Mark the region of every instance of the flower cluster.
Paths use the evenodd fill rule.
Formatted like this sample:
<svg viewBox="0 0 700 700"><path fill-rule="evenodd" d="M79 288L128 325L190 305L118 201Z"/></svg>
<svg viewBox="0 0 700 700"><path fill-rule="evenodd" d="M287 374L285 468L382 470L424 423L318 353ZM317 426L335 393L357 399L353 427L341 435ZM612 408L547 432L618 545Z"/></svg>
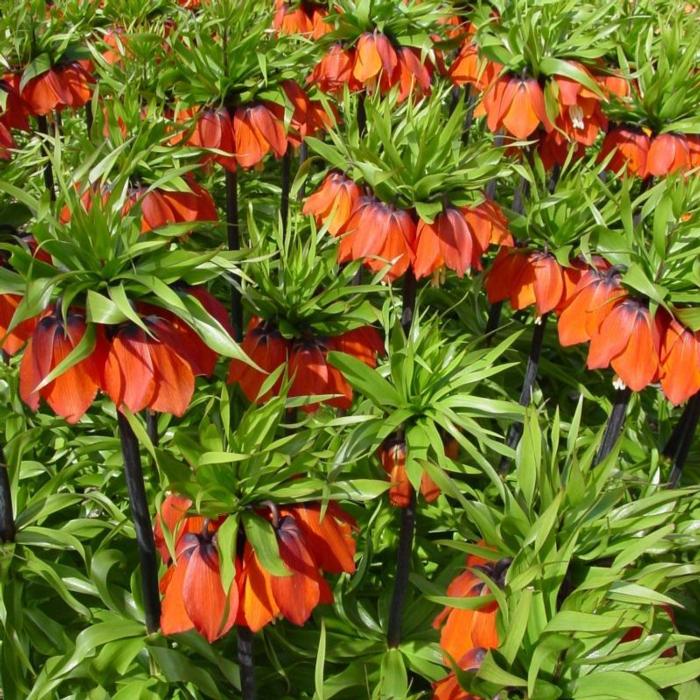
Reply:
<svg viewBox="0 0 700 700"><path fill-rule="evenodd" d="M22 73L8 73L3 76L3 88L8 94L8 104L6 108L10 120L22 119L22 113L34 116L44 116L52 112L72 108L82 107L91 97L94 79L88 70L85 62L78 61L56 65L23 83Z"/></svg>
<svg viewBox="0 0 700 700"><path fill-rule="evenodd" d="M356 526L352 518L333 502L323 509L318 503L273 506L269 504L259 512L272 522L281 560L287 575L276 575L265 568L260 556L248 540L239 541L231 554L235 573L228 591L224 590L221 579L221 553L217 545L217 533L226 518L207 519L197 515L187 515L193 501L171 493L164 501L154 529L157 547L168 568L160 583L163 600L161 626L164 634L174 634L194 629L211 642L226 634L234 625L243 625L255 633L281 616L297 625L304 625L317 605L333 603L333 594L322 574L354 573L355 542L353 532ZM164 528L169 532L173 549L167 547Z"/></svg>
<svg viewBox="0 0 700 700"><path fill-rule="evenodd" d="M289 80L281 83L283 94L292 106L289 130L285 129L285 108L283 104L267 101L240 106L231 111L225 107L213 108L183 108L177 111L175 117L177 123L186 125L192 122L193 126L173 137L170 143L177 144L185 140L188 145L217 153L205 155L203 162L216 162L228 170L235 171L237 166L251 168L257 165L270 153L279 159L286 153L288 145L298 146L305 137L327 127L331 119L320 103L310 99L308 95L296 82Z"/></svg>
<svg viewBox="0 0 700 700"><path fill-rule="evenodd" d="M154 411L183 415L191 400L196 376L211 376L218 357L188 325L171 312L148 304L138 304L135 310L137 318L118 325L87 324L84 310L72 306L64 316L59 303L47 309L34 321L25 321L21 338L28 336L20 367L20 396L32 410L37 410L43 398L53 411L71 423L78 422L92 403L100 389L120 408L125 407L133 412L148 408ZM224 306L203 288L187 290L225 327L230 327ZM82 342L89 350L85 356L56 376L55 370ZM90 345L85 338L89 329L93 339ZM15 329L15 339L20 330Z"/></svg>
<svg viewBox="0 0 700 700"><path fill-rule="evenodd" d="M428 59L422 60L420 54L414 48L403 46L395 47L390 38L379 30L361 34L354 46L347 48L335 43L315 67L309 78L309 82L317 86L323 91L332 94L342 92L345 86L354 91L366 90L370 92L379 91L384 94L398 85L398 102L404 101L411 95L419 96L430 93L433 68Z"/></svg>
<svg viewBox="0 0 700 700"><path fill-rule="evenodd" d="M410 267L418 279L439 273L445 267L462 276L471 269L481 269L481 258L490 245L511 246L513 242L505 216L497 204L488 198L472 207L459 207L448 205L431 221L424 220L413 211L404 210L380 201L343 175L332 171L326 177L317 190L308 197L304 206L304 214L313 215L319 225L324 225L331 234L341 239L338 254L339 263L362 259L374 273L389 267L385 278L390 281L401 277Z"/></svg>
<svg viewBox="0 0 700 700"><path fill-rule="evenodd" d="M562 267L553 255L543 252L514 248L500 253L487 274L485 285L490 303L508 300L514 309L523 309L534 305L538 317L553 311L558 315L558 338L563 347L589 342L587 368L594 369L613 368L622 384L638 392L652 383L659 382L667 398L674 404L683 403L700 389L698 362L700 358L700 337L663 309L652 314L647 300L638 295L631 294L622 283L621 271L599 256L589 264L576 259L570 267Z"/></svg>
<svg viewBox="0 0 700 700"><path fill-rule="evenodd" d="M259 393L270 374L285 366L291 383L288 389L288 397L332 396L320 402L337 408L349 408L352 402L352 389L341 372L327 361L327 352L332 351L346 352L372 367L376 366L377 356L383 352L384 348L380 335L373 327L361 327L333 337L322 337L309 332L304 337L289 339L285 338L274 325L257 317L252 317L241 347L260 369L254 368L240 360L234 359L231 364L228 377L228 382L237 382L249 400L263 402L278 394L283 383L282 376L263 394ZM303 411L312 412L319 408L320 403L311 403L303 406Z"/></svg>

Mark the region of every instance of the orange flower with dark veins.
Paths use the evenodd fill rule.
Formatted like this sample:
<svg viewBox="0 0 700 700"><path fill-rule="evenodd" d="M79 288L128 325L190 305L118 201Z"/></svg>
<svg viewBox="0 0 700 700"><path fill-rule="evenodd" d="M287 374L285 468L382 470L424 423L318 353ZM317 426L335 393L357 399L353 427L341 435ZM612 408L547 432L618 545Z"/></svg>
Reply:
<svg viewBox="0 0 700 700"><path fill-rule="evenodd" d="M242 572L239 584L241 605L237 622L256 632L280 615L296 625L304 625L317 605L333 603L333 593L320 572L319 564L315 561L296 518L292 514L282 515L274 525L278 542L280 558L291 574L287 576L275 576L265 569L251 545L247 541L244 548Z"/></svg>
<svg viewBox="0 0 700 700"><path fill-rule="evenodd" d="M683 172L691 168L691 156L687 137L681 134L665 133L656 136L651 142L647 156L647 174L660 177L679 171Z"/></svg>
<svg viewBox="0 0 700 700"><path fill-rule="evenodd" d="M95 80L79 62L73 62L54 66L47 71L29 80L21 91L21 98L26 105L30 113L36 116L44 116L53 111L59 111L67 107L81 107L90 99L92 91L90 86Z"/></svg>
<svg viewBox="0 0 700 700"><path fill-rule="evenodd" d="M398 55L391 42L386 35L378 31L362 33L357 43L355 51L355 59L352 73L354 78L362 85L372 88L378 84L383 91L390 89L399 79L400 75Z"/></svg>
<svg viewBox="0 0 700 700"><path fill-rule="evenodd" d="M73 98L54 68L49 70L29 80L24 86L20 96L33 116L44 116L57 109Z"/></svg>
<svg viewBox="0 0 700 700"><path fill-rule="evenodd" d="M169 319L167 313L155 307L141 307L142 320L149 332L130 321L111 328L109 350L101 372L101 384L103 389L114 402L118 409L125 407L134 412L149 408L154 411L171 413L177 416L183 415L190 403L194 390L194 370L181 354L191 352L191 348L182 348L188 336Z"/></svg>
<svg viewBox="0 0 700 700"><path fill-rule="evenodd" d="M694 134L689 134L687 137L687 142L689 153L689 168L696 168L700 167L700 135Z"/></svg>
<svg viewBox="0 0 700 700"><path fill-rule="evenodd" d="M356 208L361 196L361 189L356 183L342 174L332 170L325 178L319 187L306 199L303 209L304 215L313 215L318 226L325 225L333 236L337 235L348 222Z"/></svg>
<svg viewBox="0 0 700 700"><path fill-rule="evenodd" d="M663 332L660 351L660 382L665 395L675 405L681 404L690 398L700 390L700 333L691 331L676 320L664 313L662 322ZM657 315L663 313L659 311Z"/></svg>
<svg viewBox="0 0 700 700"><path fill-rule="evenodd" d="M187 323L173 313L155 306L142 305L141 310L151 314L150 319L160 339L175 349L178 353L189 365L195 376L211 376L214 371L218 356ZM202 286L184 288L182 291L195 298L202 306L223 328L232 338L234 334L226 307Z"/></svg>
<svg viewBox="0 0 700 700"><path fill-rule="evenodd" d="M451 658L455 661L460 660L475 650L497 648L500 643L496 623L498 606L495 601L485 603L474 608L464 609L447 606L434 620L433 627L440 630L440 644L447 664ZM447 587L447 596L458 598L489 596L488 586L469 569L481 569L494 581L498 584L505 574L511 560L505 559L495 562L490 562L475 555L470 555L466 561L467 570L457 576Z"/></svg>
<svg viewBox="0 0 700 700"><path fill-rule="evenodd" d="M217 109L207 109L200 111L193 109L180 110L176 115L176 122L186 122L194 118L194 125L187 141L189 145L207 150L215 150L223 153L211 153L204 156L203 162L215 161L231 172L236 170L236 163L234 141L233 122L227 110L223 108ZM176 144L182 140L182 134L177 134L170 142Z"/></svg>
<svg viewBox="0 0 700 700"><path fill-rule="evenodd" d="M39 387L48 376L75 348L80 342L87 329L84 313L75 309L69 310L65 319L61 317L59 309L50 309L44 313L36 325L23 354L19 374L21 399L35 412L42 397L53 411L70 423L76 423L91 405L98 391L101 365L104 361L104 342L100 327L97 327L97 338L95 347L91 354L43 386Z"/></svg>
<svg viewBox="0 0 700 700"><path fill-rule="evenodd" d="M324 511L319 503L306 503L280 508L280 514L292 516L300 530L307 546L319 568L328 573L337 574L344 573L355 573L355 562L356 544L353 533L357 531L357 524L353 518L343 511L337 503L329 502Z"/></svg>
<svg viewBox="0 0 700 700"><path fill-rule="evenodd" d="M346 84L350 90L360 89L361 85L353 76L353 68L355 61L355 49L346 50L339 44L333 44L327 52L316 65L308 78L308 82L317 85L321 91L331 94L342 92Z"/></svg>
<svg viewBox="0 0 700 700"><path fill-rule="evenodd" d="M29 106L21 99L19 87L21 78L19 74L15 73L5 73L0 80L0 92L4 93L4 107L0 107L0 123L9 130L13 128L28 131L30 127L28 116L29 114Z"/></svg>
<svg viewBox="0 0 700 700"><path fill-rule="evenodd" d="M177 543L180 537L185 534L201 532L204 525L204 518L200 516L187 516L188 511L193 505L191 499L175 494L170 494L163 500L159 512L156 516L153 529L155 545L163 561L168 564L171 562L171 555L166 543L164 528L169 532L173 543Z"/></svg>
<svg viewBox="0 0 700 700"><path fill-rule="evenodd" d="M211 643L231 629L238 613L238 589L235 580L227 593L221 584L219 555L216 545L216 532L226 517L211 520L198 515L188 515L188 511L193 505L190 499L171 493L164 499L154 524L154 540L163 560L169 567L159 583L163 596L161 618L162 632L167 635L185 632L194 628ZM174 562L166 544L164 526L169 533L175 554Z"/></svg>
<svg viewBox="0 0 700 700"><path fill-rule="evenodd" d="M503 67L496 62L490 61L480 55L478 47L468 38L463 44L457 56L449 69L449 77L456 86L471 85L479 92L483 92L494 82Z"/></svg>
<svg viewBox="0 0 700 700"><path fill-rule="evenodd" d="M273 20L273 29L280 34L296 34L309 35L315 40L333 30L333 26L324 20L328 15L327 8L318 3L302 0L295 8L293 3L286 0L275 0L275 14Z"/></svg>
<svg viewBox="0 0 700 700"><path fill-rule="evenodd" d="M300 145L305 138L330 127L334 120L325 110L322 103L310 99L306 92L299 84L292 80L285 80L280 84L293 109L287 136L289 144L296 147ZM284 112L277 104L272 111L280 118L284 119Z"/></svg>
<svg viewBox="0 0 700 700"><path fill-rule="evenodd" d="M22 299L19 295L9 294L0 294L0 349L4 352L11 356L17 353L24 345L31 336L35 328L37 321L35 318L26 319L13 328L8 334L8 329L18 306Z"/></svg>
<svg viewBox="0 0 700 700"><path fill-rule="evenodd" d="M377 332L372 327L361 327L333 337L318 336L308 333L305 338L284 339L274 326L258 318L252 318L241 346L243 350L263 371L258 370L236 359L231 362L228 382L238 382L249 400L261 403L278 393L282 382L281 378L262 396L258 396L269 374L285 363L290 383L289 396L304 397L335 395L321 402L339 408L349 408L352 400L352 389L340 371L327 361L327 351L335 350L351 354L371 366L375 366L377 354L383 351L383 344ZM321 403L308 403L300 408L306 412L312 412L318 409Z"/></svg>
<svg viewBox="0 0 700 700"><path fill-rule="evenodd" d="M268 509L259 513L270 520L276 536L281 561L290 575L277 577L266 569L248 540L237 543L237 552L232 553L234 561L234 581L229 591L223 589L220 576L220 561L216 543L217 532L227 516L210 519L187 514L192 505L191 499L171 494L164 501L154 524L154 539L163 559L170 566L160 583L163 599L161 625L164 634L173 634L195 629L210 642L222 636L236 623L257 631L281 615L296 625L304 625L317 605L332 603L333 595L322 573L354 573L356 546L354 537L357 527L355 520L332 501L324 507L315 502L277 506L268 502ZM168 532L176 557L172 561L164 530Z"/></svg>
<svg viewBox="0 0 700 700"><path fill-rule="evenodd" d="M498 204L488 198L475 206L465 208L461 210L472 234L473 248L471 266L478 270L482 269L481 258L491 245L502 247L511 247L515 244L508 225L508 221L503 211Z"/></svg>
<svg viewBox="0 0 700 700"><path fill-rule="evenodd" d="M327 362L327 348L322 339L297 340L292 343L288 364L288 370L292 383L289 389L289 397L307 397L327 395L338 395L331 398L326 399L322 402L341 409L349 409L352 402L352 388L339 370ZM304 404L301 409L309 414L319 408L319 403Z"/></svg>
<svg viewBox="0 0 700 700"><path fill-rule="evenodd" d="M520 78L509 74L496 79L492 85L486 90L483 101L483 108L487 116L487 125L490 130L495 133L502 127L518 139L526 139L535 131L540 124L547 130L551 130L552 126L545 109L544 96L543 90L537 81L531 78Z"/></svg>
<svg viewBox="0 0 700 700"><path fill-rule="evenodd" d="M167 635L184 632L193 628L210 643L227 633L233 626L238 615L239 601L238 588L234 580L227 593L223 587L221 580L219 555L214 536L205 525L200 533L184 532L178 540L176 547L176 559L161 580L161 590L164 594L161 613L161 627L163 634Z"/></svg>
<svg viewBox="0 0 700 700"><path fill-rule="evenodd" d="M273 29L280 34L286 35L297 34L311 34L313 27L311 20L307 13L305 8L301 3L295 7L293 4L284 0L275 0L275 14L273 18Z"/></svg>
<svg viewBox="0 0 700 700"><path fill-rule="evenodd" d="M384 354L384 345L380 334L372 326L364 326L348 331L341 335L328 338L326 345L329 350L334 350L352 355L370 367L374 368L377 364L377 356Z"/></svg>
<svg viewBox="0 0 700 700"><path fill-rule="evenodd" d="M11 160L11 150L15 148L15 143L12 134L2 121L0 121L0 160Z"/></svg>
<svg viewBox="0 0 700 700"><path fill-rule="evenodd" d="M242 167L247 168L255 166L271 151L278 158L283 156L287 149L287 139L284 126L284 109L279 105L269 103L237 108L234 114L233 121L234 145L237 163Z"/></svg>
<svg viewBox="0 0 700 700"><path fill-rule="evenodd" d="M416 224L410 213L397 209L392 205L380 202L370 197L362 197L348 222L339 233L342 237L338 255L339 262L348 262L352 260L365 260L365 265L375 272L385 269L388 263L392 263L386 275L386 280L391 281L401 276L408 268L414 257L413 250L416 234Z"/></svg>
<svg viewBox="0 0 700 700"><path fill-rule="evenodd" d="M588 369L600 369L611 366L625 385L634 391L640 391L658 378L659 368L660 332L659 324L652 319L648 307L636 299L628 298L615 305L602 322L597 333L592 336L587 361Z"/></svg>
<svg viewBox="0 0 700 700"><path fill-rule="evenodd" d="M59 67L60 78L66 87L69 97L62 106L67 107L78 108L83 106L90 100L92 93L91 84L95 82L94 78L88 71L84 62L73 62Z"/></svg>
<svg viewBox="0 0 700 700"><path fill-rule="evenodd" d="M589 268L583 271L558 320L558 334L561 345L565 347L589 341L599 330L602 323L615 306L627 297L627 292L621 287L619 270L612 268L604 261L600 260L594 268Z"/></svg>
<svg viewBox="0 0 700 700"><path fill-rule="evenodd" d="M455 207L448 206L430 223L420 220L417 227L416 246L415 258L413 264L414 273L417 279L427 276L444 267L455 271L460 278L471 268L474 247L473 236L464 213Z"/></svg>
<svg viewBox="0 0 700 700"><path fill-rule="evenodd" d="M646 177L648 173L647 164L650 145L650 139L645 133L632 127L620 126L608 131L601 146L598 158L599 162L603 161L612 153L612 157L606 168L615 172L624 171L642 178Z"/></svg>
<svg viewBox="0 0 700 700"><path fill-rule="evenodd" d="M615 72L610 73L601 75L601 74L596 75L595 78L607 98L614 95L619 98L626 98L630 93L630 84L628 80L620 74Z"/></svg>
<svg viewBox="0 0 700 700"><path fill-rule="evenodd" d="M397 98L398 102L402 102L412 95L418 98L430 94L432 67L428 61L421 62L419 52L410 47L400 47L397 52L399 73L398 77L399 91Z"/></svg>
<svg viewBox="0 0 700 700"><path fill-rule="evenodd" d="M190 191L167 190L159 188L148 190L136 190L132 192L130 199L140 202L141 212L141 229L144 233L170 224L203 221L216 221L218 217L216 206L210 194L190 176L185 176Z"/></svg>
<svg viewBox="0 0 700 700"><path fill-rule="evenodd" d="M229 384L237 381L249 401L255 401L262 403L278 392L281 385L281 378L261 396L258 396L268 375L287 361L290 345L272 325L257 317L251 317L246 334L241 344L241 350L263 371L260 371L238 359L232 359L227 380Z"/></svg>
<svg viewBox="0 0 700 700"><path fill-rule="evenodd" d="M504 249L500 251L486 277L485 285L489 302L494 303L509 299L512 308L519 310L534 304L538 317L557 308L565 291L564 275L563 270L553 255L543 252L529 252L516 248Z"/></svg>
<svg viewBox="0 0 700 700"><path fill-rule="evenodd" d="M608 125L608 121L603 112L601 104L602 100L601 96L581 83L567 76L556 74L553 78L557 87L559 106L559 115L554 125L566 134L570 141L575 141L586 146L592 145L596 139L599 132L606 129ZM586 75L591 81L595 82L594 76L580 63L573 61L567 61L569 65Z"/></svg>

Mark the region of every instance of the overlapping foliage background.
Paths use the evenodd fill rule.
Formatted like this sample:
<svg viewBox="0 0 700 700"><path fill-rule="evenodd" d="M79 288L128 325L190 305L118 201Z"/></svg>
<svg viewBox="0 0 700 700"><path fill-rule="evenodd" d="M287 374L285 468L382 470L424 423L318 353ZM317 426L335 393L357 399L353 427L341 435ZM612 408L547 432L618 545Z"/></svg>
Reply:
<svg viewBox="0 0 700 700"><path fill-rule="evenodd" d="M616 2L345 0L330 3L247 0L67 0L3 2L0 20L0 251L1 399L0 684L4 698L298 698L700 698L699 451L694 434L700 411L700 228L700 93L698 9L679 0ZM152 598L157 574L166 597L175 569L198 561L216 576L181 592L189 631L174 631L168 603L160 620ZM157 572L148 569L142 528L159 514ZM255 564L277 587L247 599ZM304 504L319 522L301 531Z"/></svg>

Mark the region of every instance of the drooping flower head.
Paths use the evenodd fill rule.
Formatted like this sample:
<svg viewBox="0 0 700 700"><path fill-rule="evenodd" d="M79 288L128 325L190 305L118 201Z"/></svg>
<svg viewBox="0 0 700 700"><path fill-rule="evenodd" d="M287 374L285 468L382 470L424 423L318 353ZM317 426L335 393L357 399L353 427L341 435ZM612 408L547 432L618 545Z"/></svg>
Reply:
<svg viewBox="0 0 700 700"><path fill-rule="evenodd" d="M399 508L407 508L411 502L413 494L413 487L409 479L406 469L406 461L407 447L403 438L395 437L386 440L379 449L379 455L382 466L388 475L391 482L391 487L389 491L389 499L391 504ZM435 501L440 494L440 490L427 473L423 471L420 484L420 492L427 503Z"/></svg>
<svg viewBox="0 0 700 700"><path fill-rule="evenodd" d="M530 252L520 248L504 248L499 253L487 274L485 284L489 302L494 303L508 299L513 309L523 309L534 304L539 317L557 308L565 291L565 286L563 269L552 254L539 251Z"/></svg>
<svg viewBox="0 0 700 700"><path fill-rule="evenodd" d="M600 369L611 366L625 385L634 391L640 391L650 383L657 379L659 371L659 354L661 341L659 323L654 321L647 306L641 301L633 298L626 298L615 306L607 315L600 325L598 331L592 336L587 361L588 369Z"/></svg>
<svg viewBox="0 0 700 700"><path fill-rule="evenodd" d="M241 347L260 368L262 372L236 359L231 362L228 378L228 382L238 382L249 401L263 402L278 393L282 385L281 376L263 396L259 395L268 375L284 364L290 383L288 393L289 397L332 396L321 402L338 408L349 408L352 400L352 389L340 371L327 361L327 353L334 350L349 353L371 366L375 366L377 354L383 351L383 345L377 331L370 327L358 328L337 336L320 336L309 333L302 337L290 339L283 337L274 325L257 318L252 318ZM312 412L320 408L320 403L309 403L301 407L303 411Z"/></svg>
<svg viewBox="0 0 700 700"><path fill-rule="evenodd" d="M447 662L449 657L457 661L476 650L497 648L500 644L496 622L499 605L494 601L469 609L454 608L447 606L434 620L433 627L440 630L440 644ZM467 569L456 577L447 587L447 597L476 597L489 595L488 587L472 570L476 568L482 570L497 584L504 575L510 562L508 558L493 563L475 555L470 555L466 561Z"/></svg>
<svg viewBox="0 0 700 700"><path fill-rule="evenodd" d="M339 233L342 237L338 253L338 262L348 262L352 260L364 260L366 266L374 272L382 271L390 262L391 264L386 276L389 281L396 279L405 273L414 258L414 244L416 236L416 223L412 215L408 212L378 201L371 197L363 197L358 203L353 214Z"/></svg>
<svg viewBox="0 0 700 700"><path fill-rule="evenodd" d="M100 370L104 355L104 343L98 330L93 352L51 380L46 381L50 374L79 344L87 330L84 313L79 309L70 309L64 319L59 308L52 307L44 312L36 325L24 351L20 367L20 397L32 410L36 411L42 397L55 413L71 423L77 422L91 405L95 398L100 385Z"/></svg>
<svg viewBox="0 0 700 700"><path fill-rule="evenodd" d="M306 199L303 209L304 215L313 215L318 225L326 225L331 235L337 235L349 221L358 204L361 194L361 189L356 183L342 174L332 170L325 178L319 187Z"/></svg>
<svg viewBox="0 0 700 700"><path fill-rule="evenodd" d="M221 557L217 544L218 530L226 519L223 515L213 520L187 514L192 505L192 500L171 494L164 501L154 529L158 548L169 567L161 581L163 597L161 625L164 634L174 634L195 629L211 643L224 635L236 624L246 626L255 633L280 616L299 626L306 622L317 605L331 603L334 596L322 573L352 573L355 569L355 521L337 505L332 503L325 508L317 503L277 506L271 502L257 513L269 519L276 537L280 560L286 575L269 571L250 542L245 538L237 542L233 553L234 577L228 591L224 590L221 578ZM174 559L165 543L163 525L170 532L175 553Z"/></svg>
<svg viewBox="0 0 700 700"><path fill-rule="evenodd" d="M680 404L689 399L700 390L700 333L691 331L675 319L667 316L662 319L663 332L659 357L659 376L662 389L667 398L674 404Z"/></svg>

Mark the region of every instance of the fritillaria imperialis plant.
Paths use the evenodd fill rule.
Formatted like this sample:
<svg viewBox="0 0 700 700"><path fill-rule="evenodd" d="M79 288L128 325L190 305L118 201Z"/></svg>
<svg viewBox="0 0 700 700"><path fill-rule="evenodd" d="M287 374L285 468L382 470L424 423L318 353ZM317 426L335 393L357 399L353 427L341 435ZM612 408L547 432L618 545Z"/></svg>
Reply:
<svg viewBox="0 0 700 700"><path fill-rule="evenodd" d="M442 700L689 699L700 693L699 462L700 382L698 9L684 0L482 0L32 0L3 6L0 16L0 693L7 700L297 698Z"/></svg>

